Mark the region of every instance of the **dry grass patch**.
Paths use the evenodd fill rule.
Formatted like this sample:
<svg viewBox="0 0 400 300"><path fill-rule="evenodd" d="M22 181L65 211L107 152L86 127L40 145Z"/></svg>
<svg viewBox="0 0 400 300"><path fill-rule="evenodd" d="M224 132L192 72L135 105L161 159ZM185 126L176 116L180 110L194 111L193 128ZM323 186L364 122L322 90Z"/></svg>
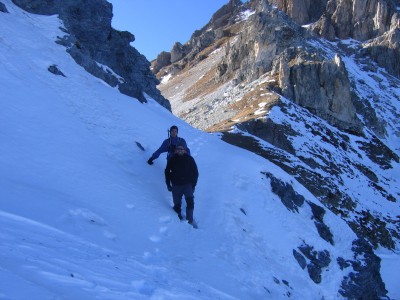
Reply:
<svg viewBox="0 0 400 300"><path fill-rule="evenodd" d="M225 120L206 129L206 131L211 132L219 132L228 131L236 124L245 122L265 116L273 107L279 103L280 96L263 88L259 86L243 96L241 100L234 103L229 106L230 109L237 111L237 114L232 118Z"/></svg>
<svg viewBox="0 0 400 300"><path fill-rule="evenodd" d="M212 68L191 86L185 91L185 93L184 97L185 101L192 100L201 96L209 94L217 90L220 85L220 84L215 81L216 68L218 67L214 66Z"/></svg>

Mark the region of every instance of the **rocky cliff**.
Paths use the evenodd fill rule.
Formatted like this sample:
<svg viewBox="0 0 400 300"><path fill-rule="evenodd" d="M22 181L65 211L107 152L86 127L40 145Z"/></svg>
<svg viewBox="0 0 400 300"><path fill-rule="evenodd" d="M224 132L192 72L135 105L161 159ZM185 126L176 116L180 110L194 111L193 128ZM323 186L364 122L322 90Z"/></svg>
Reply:
<svg viewBox="0 0 400 300"><path fill-rule="evenodd" d="M287 0L271 0L270 2L289 15L296 22L301 25L312 23L311 27L312 31L323 37L332 41L336 39L347 39L351 38L365 43L364 47L371 58L378 62L379 65L387 69L389 72L398 77L400 76L400 65L399 61L400 53L399 40L400 28L400 19L398 9L400 2L393 0L389 1L383 0L366 1L362 0L329 0L315 1L303 0L299 1Z"/></svg>
<svg viewBox="0 0 400 300"><path fill-rule="evenodd" d="M57 14L63 23L65 35L58 38L57 43L64 45L74 60L90 73L103 80L111 86L116 87L123 93L137 99L142 102L146 101L146 94L153 98L169 110L171 105L161 94L156 86L159 82L150 70L150 62L134 48L130 46L130 42L134 41L134 35L125 31L117 31L111 27L112 11L112 5L104 0L55 0L45 1L35 0L31 1L21 0L13 0L14 3L29 12L38 14L51 15Z"/></svg>
<svg viewBox="0 0 400 300"><path fill-rule="evenodd" d="M383 247L398 251L400 243L399 208L400 192L395 174L399 174L400 136L399 80L398 5L395 1L276 1L254 0L243 4L232 0L213 16L210 21L185 44L175 44L170 53L164 52L151 64L159 66L153 70L161 80L159 87L163 95L171 101L173 112L194 126L212 132L219 132L225 141L245 148L272 161L292 175L324 203L325 207L343 218L361 239L354 244L366 246L361 251L372 254L374 248ZM342 294L349 298L376 299L383 295L379 277L366 279L363 275L377 272L359 268L354 277L344 280ZM366 259L365 264L378 269L379 261ZM228 21L219 23L213 22L215 16L224 15ZM195 40L206 40L202 47L192 48ZM273 174L268 175L273 185ZM179 50L179 55L171 55ZM370 286L367 281L376 283Z"/></svg>

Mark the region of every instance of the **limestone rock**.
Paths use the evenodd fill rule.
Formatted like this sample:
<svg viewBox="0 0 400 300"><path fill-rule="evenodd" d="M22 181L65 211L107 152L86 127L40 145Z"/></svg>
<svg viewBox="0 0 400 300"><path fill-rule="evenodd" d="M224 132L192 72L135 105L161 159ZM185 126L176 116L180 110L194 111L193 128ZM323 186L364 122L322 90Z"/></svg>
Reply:
<svg viewBox="0 0 400 300"><path fill-rule="evenodd" d="M181 43L177 42L176 42L171 50L170 56L170 63L172 63L176 62L180 60L187 54L185 50L185 48Z"/></svg>
<svg viewBox="0 0 400 300"><path fill-rule="evenodd" d="M344 65L340 57L336 56L330 61L304 61L298 57L290 62L290 67L280 67L283 71L279 74L281 84L280 88L282 89L284 95L304 107L309 109L338 127L346 129L350 128L355 129L360 125L356 115L356 111L351 99L350 82Z"/></svg>
<svg viewBox="0 0 400 300"><path fill-rule="evenodd" d="M356 111L352 102L350 83L345 67L339 55L328 61L318 55L313 55L303 41L308 36L301 28L286 17L279 11L262 2L258 8L259 13L249 20L248 24L239 37L236 43L227 48L225 57L217 68L217 80L224 81L234 77L237 82L250 82L269 72L279 78L279 88L283 95L320 116L335 126L346 129L358 130L360 125L356 115Z"/></svg>
<svg viewBox="0 0 400 300"><path fill-rule="evenodd" d="M275 5L281 10L290 16L293 20L302 25L317 21L322 15L325 10L326 6L328 0L315 1L309 0L270 0L269 2L274 5Z"/></svg>
<svg viewBox="0 0 400 300"><path fill-rule="evenodd" d="M400 51L398 43L398 31L400 27L397 9L398 3L394 0L375 0L371 1L359 0L327 0L319 1L301 0L297 1L289 0L269 0L269 2L275 5L281 10L287 14L296 22L301 25L311 23L311 30L321 36L329 40L352 38L364 42L374 39L373 43L369 42L366 46L369 54L380 66L387 68L390 73L398 77L400 70L398 58Z"/></svg>
<svg viewBox="0 0 400 300"><path fill-rule="evenodd" d="M364 46L367 52L379 65L384 66L388 71L390 73L400 78L400 26L397 25L397 27L374 39L370 41L365 43Z"/></svg>
<svg viewBox="0 0 400 300"><path fill-rule="evenodd" d="M159 54L158 55L156 59L152 62L152 70L154 74L158 73L162 68L171 64L171 53L164 51Z"/></svg>

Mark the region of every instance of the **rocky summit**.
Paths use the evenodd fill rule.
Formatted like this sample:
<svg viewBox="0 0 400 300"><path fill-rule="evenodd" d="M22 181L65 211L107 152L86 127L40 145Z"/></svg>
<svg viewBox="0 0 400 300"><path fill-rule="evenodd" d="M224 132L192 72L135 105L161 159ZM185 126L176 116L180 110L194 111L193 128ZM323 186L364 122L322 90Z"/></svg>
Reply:
<svg viewBox="0 0 400 300"><path fill-rule="evenodd" d="M162 82L158 87L165 98L169 99L174 113L195 127L211 132L218 132L226 142L245 148L273 162L292 175L319 199L331 211L346 221L359 238L354 243L354 250L363 252L365 265L344 281L342 294L352 299L377 299L385 293L378 277L366 279L365 275L378 273L379 260L374 254L374 249L382 247L398 252L400 243L400 187L399 183L400 127L400 62L400 37L399 1L384 1L332 0L310 1L255 0L244 2L232 0L213 15L209 23L193 34L190 40L183 44L176 42L170 52L163 52L152 63L153 71ZM301 252L312 261L306 245L293 253L297 259ZM271 180L271 184L277 184L277 193L288 189ZM309 270L311 278L317 282L319 274ZM329 241L329 233L322 228L320 233ZM304 257L298 262L306 268Z"/></svg>

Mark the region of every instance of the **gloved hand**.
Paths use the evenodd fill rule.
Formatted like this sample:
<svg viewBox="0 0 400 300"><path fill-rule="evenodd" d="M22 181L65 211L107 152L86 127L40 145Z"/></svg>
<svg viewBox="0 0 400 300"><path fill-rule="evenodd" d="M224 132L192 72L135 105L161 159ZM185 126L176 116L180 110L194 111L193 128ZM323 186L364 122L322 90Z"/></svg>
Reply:
<svg viewBox="0 0 400 300"><path fill-rule="evenodd" d="M150 166L151 165L153 164L153 159L150 157L147 162Z"/></svg>
<svg viewBox="0 0 400 300"><path fill-rule="evenodd" d="M172 190L172 188L170 184L167 184L167 188L170 193Z"/></svg>

